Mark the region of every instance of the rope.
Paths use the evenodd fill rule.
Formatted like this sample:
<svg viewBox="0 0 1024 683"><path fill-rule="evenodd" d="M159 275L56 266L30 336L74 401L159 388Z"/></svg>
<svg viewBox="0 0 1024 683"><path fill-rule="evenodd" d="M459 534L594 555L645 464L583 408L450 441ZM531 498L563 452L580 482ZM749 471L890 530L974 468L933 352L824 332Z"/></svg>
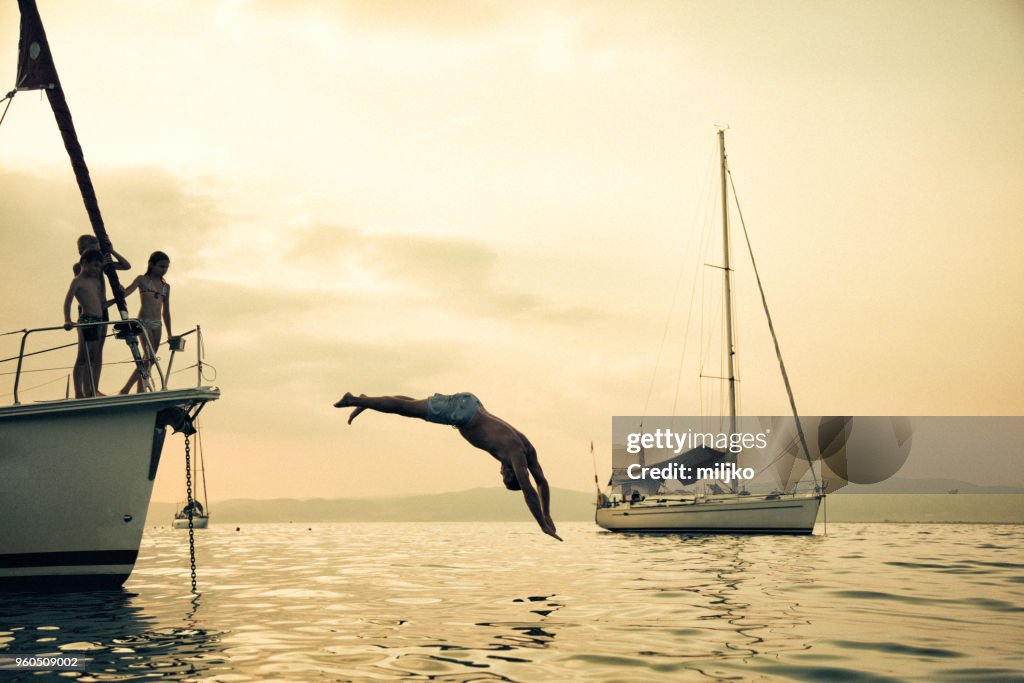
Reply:
<svg viewBox="0 0 1024 683"><path fill-rule="evenodd" d="M217 373L217 369L209 363L203 362L202 366L204 369L208 367L213 370L213 377L208 377L204 371L203 375L203 379L209 382L216 381ZM172 371L168 376L172 376L184 371L194 369L198 367L198 363L191 364L192 365L177 369Z"/></svg>
<svg viewBox="0 0 1024 683"><path fill-rule="evenodd" d="M196 431L200 469L202 480L202 484L204 499L203 504L205 507L206 514L209 515L209 508L205 475L205 460L201 432L197 418L196 425Z"/></svg>
<svg viewBox="0 0 1024 683"><path fill-rule="evenodd" d="M202 377L205 381L210 382L215 382L218 374L216 367L206 362L203 363L203 368L211 368L213 371L213 377L208 377L204 371Z"/></svg>
<svg viewBox="0 0 1024 683"><path fill-rule="evenodd" d="M748 234L731 173L728 170L728 176L734 199L748 249L766 317L779 363L781 372L796 425L801 444L816 486L818 486L818 479L813 467L813 463L799 417L793 394L770 313L752 249Z"/></svg>
<svg viewBox="0 0 1024 683"><path fill-rule="evenodd" d="M53 347L34 352L26 353L21 356L14 356L4 359L0 359L0 363L13 361L18 359L20 357L28 357L45 353L52 351L78 346L78 341L67 344ZM107 337L112 336L112 333L105 336Z"/></svg>
<svg viewBox="0 0 1024 683"><path fill-rule="evenodd" d="M708 218L710 214L710 199L713 188L712 175L714 164L713 157L707 173L707 187L704 203L704 216L701 222L701 237L696 254L697 260L691 285L691 295L687 315L687 322L684 333L682 349L679 361L679 368L672 408L672 416L676 415L676 409L678 404L684 372L686 354L692 321L697 288L696 289L697 278L705 271L699 264L704 259L709 241ZM700 410L700 386L699 377L700 371L698 371L698 410ZM698 350L698 367L701 360ZM702 300L703 298L703 279L702 281ZM702 337L702 333L698 337L698 341ZM702 301L702 316L703 314L703 299Z"/></svg>
<svg viewBox="0 0 1024 683"><path fill-rule="evenodd" d="M17 90L12 90L3 99L7 100L7 104L4 110L2 115L0 115L0 125L2 125L3 121L10 106L13 101L13 98Z"/></svg>
<svg viewBox="0 0 1024 683"><path fill-rule="evenodd" d="M19 393L26 393L59 381L67 379L67 375L63 375L61 376L43 383L26 388L19 388ZM0 395L1 397L13 397L14 393L13 391Z"/></svg>
<svg viewBox="0 0 1024 683"><path fill-rule="evenodd" d="M73 369L74 365L70 366L54 367L49 368L35 369L22 369L20 374L26 374L62 370L68 370ZM116 365L130 364L134 364L134 361L114 361L108 362L104 361L104 367ZM17 371L11 371L0 373L0 376L7 376L17 374Z"/></svg>

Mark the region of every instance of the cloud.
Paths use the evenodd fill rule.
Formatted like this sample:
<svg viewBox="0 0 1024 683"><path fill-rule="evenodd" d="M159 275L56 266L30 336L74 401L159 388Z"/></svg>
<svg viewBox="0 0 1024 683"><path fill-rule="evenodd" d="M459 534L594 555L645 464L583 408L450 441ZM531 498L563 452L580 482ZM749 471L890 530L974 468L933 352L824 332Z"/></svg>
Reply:
<svg viewBox="0 0 1024 683"><path fill-rule="evenodd" d="M324 284L321 290L327 293L345 291L336 284L377 286L376 294L385 293L399 301L405 299L474 317L481 316L505 320L516 318L551 323L577 324L607 318L605 312L568 302L556 301L509 283L508 268L497 247L461 237L363 230L351 226L318 224L289 235L291 242L286 251L286 262L302 274L307 283L318 274L324 278L313 280Z"/></svg>
<svg viewBox="0 0 1024 683"><path fill-rule="evenodd" d="M430 2L415 0L397 0L383 3L372 0L357 0L340 3L324 3L314 0L262 0L253 5L256 9L280 16L292 17L304 13L320 16L327 12L331 20L359 31L395 32L432 34L447 38L485 34L498 30L513 20L518 10L514 4L489 2L462 2L455 0L437 0Z"/></svg>
<svg viewBox="0 0 1024 683"><path fill-rule="evenodd" d="M133 263L132 275L143 269L149 253L158 248L171 254L175 321L187 319L185 311L222 328L232 337L241 337L230 329L251 329L262 337L283 326L316 335L319 329L356 332L350 341L367 341L375 327L394 339L421 334L426 327L430 338L445 338L444 326L452 326L451 338L465 338L474 321L490 321L487 326L574 325L607 319L606 313L574 302L571 293L538 291L544 284L517 276L515 262L522 254L505 254L498 245L458 236L363 228L345 224L282 225L225 213L213 198L200 193L168 173L150 168L104 169L94 174L106 225L116 248ZM0 169L0 226L4 248L12 255L0 278L5 297L5 319L19 321L12 326L35 326L59 322L59 309L76 257L74 238L91 230L70 172L57 171L45 176Z"/></svg>

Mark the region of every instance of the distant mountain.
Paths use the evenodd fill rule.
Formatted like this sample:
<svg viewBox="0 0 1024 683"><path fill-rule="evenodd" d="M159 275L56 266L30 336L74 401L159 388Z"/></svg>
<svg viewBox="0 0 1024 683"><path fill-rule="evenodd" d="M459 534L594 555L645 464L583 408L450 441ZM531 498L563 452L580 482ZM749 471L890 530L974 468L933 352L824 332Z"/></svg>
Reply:
<svg viewBox="0 0 1024 683"><path fill-rule="evenodd" d="M505 521L529 521L533 519L520 493L498 488L478 488L457 492L408 496L393 496L369 498L240 500L211 501L211 521L217 523L302 522ZM551 510L554 521L588 521L594 518L594 494L557 488L551 490ZM175 503L154 502L150 506L147 520L151 524L169 523L175 513Z"/></svg>
<svg viewBox="0 0 1024 683"><path fill-rule="evenodd" d="M867 485L850 484L835 493L840 494L864 493L883 494L897 493L908 494L947 493L952 490L966 494L995 493L1024 493L1024 487L1010 486L981 486L960 480L935 478L915 479L894 477L875 484Z"/></svg>

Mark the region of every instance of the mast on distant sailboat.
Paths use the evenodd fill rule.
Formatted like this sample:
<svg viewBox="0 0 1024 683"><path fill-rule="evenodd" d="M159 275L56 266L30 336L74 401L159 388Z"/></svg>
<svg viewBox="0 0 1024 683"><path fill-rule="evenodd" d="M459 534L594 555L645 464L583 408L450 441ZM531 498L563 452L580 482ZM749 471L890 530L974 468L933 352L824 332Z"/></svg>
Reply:
<svg viewBox="0 0 1024 683"><path fill-rule="evenodd" d="M730 242L727 182L728 167L725 146L725 129L721 127L718 131L721 174L721 187L723 234L724 288L724 296L726 337L727 375L729 398L729 415L730 419L729 430L730 439L736 432L736 398L734 360L735 352L733 337L733 326L731 282Z"/></svg>

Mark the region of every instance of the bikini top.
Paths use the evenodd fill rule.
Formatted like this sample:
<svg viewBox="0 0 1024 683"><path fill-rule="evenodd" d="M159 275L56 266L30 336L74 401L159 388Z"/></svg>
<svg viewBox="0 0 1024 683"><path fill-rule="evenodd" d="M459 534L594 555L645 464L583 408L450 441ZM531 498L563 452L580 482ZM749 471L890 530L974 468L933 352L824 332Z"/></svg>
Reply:
<svg viewBox="0 0 1024 683"><path fill-rule="evenodd" d="M166 298L168 291L168 287L167 283L163 283L160 292L147 286L144 280L140 282L139 288L140 292L151 293L157 298Z"/></svg>

